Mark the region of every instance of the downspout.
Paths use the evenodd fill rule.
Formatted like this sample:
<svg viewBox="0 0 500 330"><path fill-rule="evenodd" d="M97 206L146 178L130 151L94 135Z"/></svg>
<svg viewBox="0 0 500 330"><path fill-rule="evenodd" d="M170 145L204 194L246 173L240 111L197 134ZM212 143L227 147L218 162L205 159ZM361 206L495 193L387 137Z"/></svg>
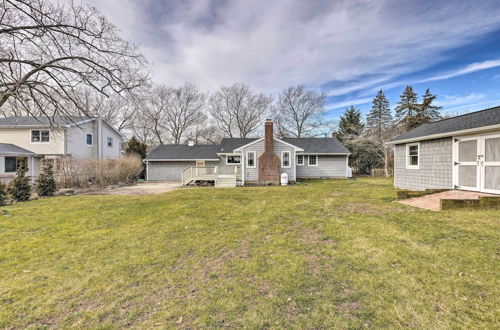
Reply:
<svg viewBox="0 0 500 330"><path fill-rule="evenodd" d="M96 142L97 144L97 159L102 159L103 154L102 153L102 119L103 118L99 117L97 119L97 137L98 137Z"/></svg>

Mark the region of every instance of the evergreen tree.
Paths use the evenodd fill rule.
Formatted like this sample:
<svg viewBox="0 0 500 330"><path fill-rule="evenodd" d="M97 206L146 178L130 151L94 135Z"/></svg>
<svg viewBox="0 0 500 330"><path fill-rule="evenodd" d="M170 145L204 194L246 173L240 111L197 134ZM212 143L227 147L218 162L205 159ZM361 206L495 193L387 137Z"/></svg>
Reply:
<svg viewBox="0 0 500 330"><path fill-rule="evenodd" d="M380 143L384 142L387 135L388 130L392 125L393 119L389 105L389 102L382 90L379 90L376 96L373 100L371 109L367 117L366 123L368 134Z"/></svg>
<svg viewBox="0 0 500 330"><path fill-rule="evenodd" d="M125 154L129 156L137 156L141 158L141 160L144 159L147 155L147 145L144 143L140 141L134 136L128 141L126 148L125 149ZM140 176L141 180L146 178L146 168L144 164L142 164L142 170Z"/></svg>
<svg viewBox="0 0 500 330"><path fill-rule="evenodd" d="M147 146L145 143L141 142L134 136L128 141L125 151L126 155L136 155L142 158L143 160L147 155Z"/></svg>
<svg viewBox="0 0 500 330"><path fill-rule="evenodd" d="M16 173L16 177L12 180L8 187L8 192L14 200L19 201L27 201L31 196L31 186L30 182L29 177L26 176L27 169L27 159L24 157L17 158L18 166Z"/></svg>
<svg viewBox="0 0 500 330"><path fill-rule="evenodd" d="M406 130L412 129L412 123L420 107L418 100L417 93L414 91L412 86L407 86L403 92L400 96L400 100L396 108L396 119L398 123Z"/></svg>
<svg viewBox="0 0 500 330"><path fill-rule="evenodd" d="M42 171L39 176L36 187L37 194L41 197L52 197L57 189L55 180L53 174L53 167L51 162L47 160L44 160L43 165Z"/></svg>
<svg viewBox="0 0 500 330"><path fill-rule="evenodd" d="M437 97L437 95L431 93L429 88L427 88L422 101L413 122L413 127L417 127L417 126L437 120L442 118L439 111L442 107L441 106L437 106L433 104L434 101Z"/></svg>
<svg viewBox="0 0 500 330"><path fill-rule="evenodd" d="M6 189L6 185L0 182L0 206L1 206L5 205L7 193Z"/></svg>
<svg viewBox="0 0 500 330"><path fill-rule="evenodd" d="M345 141L357 136L361 135L363 130L364 126L361 119L361 112L353 106L351 105L344 113L340 118L338 136L339 141Z"/></svg>

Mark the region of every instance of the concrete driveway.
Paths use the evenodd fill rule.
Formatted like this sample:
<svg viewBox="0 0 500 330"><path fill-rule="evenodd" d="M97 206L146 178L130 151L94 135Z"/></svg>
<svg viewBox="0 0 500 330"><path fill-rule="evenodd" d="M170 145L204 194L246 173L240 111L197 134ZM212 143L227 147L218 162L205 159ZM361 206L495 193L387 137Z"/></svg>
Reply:
<svg viewBox="0 0 500 330"><path fill-rule="evenodd" d="M163 181L159 182L150 182L138 183L134 185L114 188L107 188L89 192L84 194L89 195L139 195L158 194L167 192L182 188L180 181Z"/></svg>

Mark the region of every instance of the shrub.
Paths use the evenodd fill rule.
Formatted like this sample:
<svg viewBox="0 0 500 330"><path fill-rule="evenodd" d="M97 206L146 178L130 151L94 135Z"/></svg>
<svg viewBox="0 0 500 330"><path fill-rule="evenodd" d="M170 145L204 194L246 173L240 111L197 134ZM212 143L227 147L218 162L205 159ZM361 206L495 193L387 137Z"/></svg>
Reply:
<svg viewBox="0 0 500 330"><path fill-rule="evenodd" d="M1 182L0 183L0 206L6 205L5 204L7 195L6 186L6 185Z"/></svg>
<svg viewBox="0 0 500 330"><path fill-rule="evenodd" d="M56 180L59 187L66 188L85 188L90 186L95 187L105 187L113 184L134 182L138 177L142 170L142 161L136 156L122 157L124 158L99 160L64 158L58 160L58 165L56 171Z"/></svg>
<svg viewBox="0 0 500 330"><path fill-rule="evenodd" d="M10 183L8 187L8 192L11 197L18 202L22 201L26 201L30 199L31 195L31 186L29 177L26 176L27 168L27 161L25 157L18 157L18 167L16 172L16 176Z"/></svg>
<svg viewBox="0 0 500 330"><path fill-rule="evenodd" d="M57 189L56 182L54 178L53 166L51 161L47 160L43 160L43 167L41 172L37 181L36 190L38 195L42 197L52 197Z"/></svg>

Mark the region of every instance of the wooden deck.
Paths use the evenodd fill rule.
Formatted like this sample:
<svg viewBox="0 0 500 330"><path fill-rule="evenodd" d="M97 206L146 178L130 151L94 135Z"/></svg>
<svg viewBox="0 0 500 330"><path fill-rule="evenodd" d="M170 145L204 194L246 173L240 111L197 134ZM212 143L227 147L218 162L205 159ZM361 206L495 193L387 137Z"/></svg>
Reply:
<svg viewBox="0 0 500 330"><path fill-rule="evenodd" d="M237 181L242 179L241 172L241 166L234 166L234 173L219 173L217 166L214 167L204 166L202 167L189 167L185 169L182 173L182 185L188 185L192 183L199 182L213 181L216 187L236 187Z"/></svg>

